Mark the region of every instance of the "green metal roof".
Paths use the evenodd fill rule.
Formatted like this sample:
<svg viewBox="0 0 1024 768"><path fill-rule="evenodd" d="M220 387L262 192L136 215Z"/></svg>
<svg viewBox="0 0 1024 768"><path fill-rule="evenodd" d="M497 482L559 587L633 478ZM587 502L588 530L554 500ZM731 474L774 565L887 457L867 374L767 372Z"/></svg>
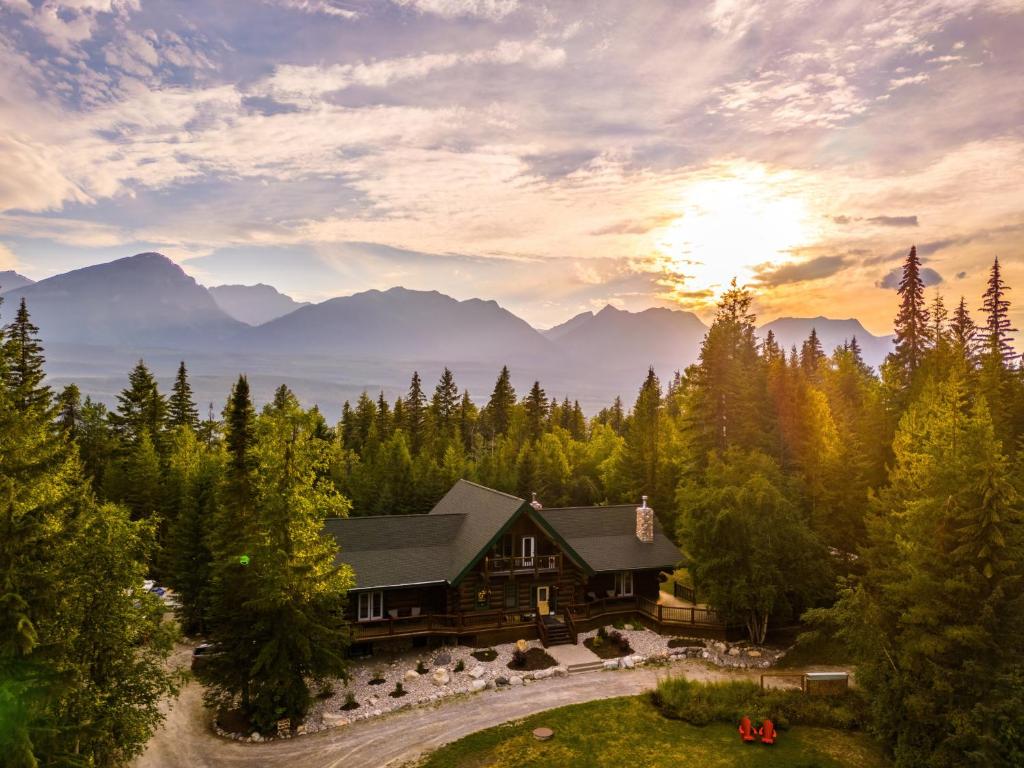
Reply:
<svg viewBox="0 0 1024 768"><path fill-rule="evenodd" d="M370 589L433 583L457 584L520 514L527 514L548 531L568 555L588 571L633 570L674 567L683 557L655 522L655 542L643 544L635 538L635 506L625 505L533 510L523 499L460 479L428 514L338 518L327 519L325 527L338 541L337 563L349 563L356 573L356 589Z"/></svg>
<svg viewBox="0 0 1024 768"><path fill-rule="evenodd" d="M636 505L600 506L544 509L539 512L559 534L595 572L607 571L673 568L683 559L682 553L665 535L656 519L653 543L643 543L636 538Z"/></svg>

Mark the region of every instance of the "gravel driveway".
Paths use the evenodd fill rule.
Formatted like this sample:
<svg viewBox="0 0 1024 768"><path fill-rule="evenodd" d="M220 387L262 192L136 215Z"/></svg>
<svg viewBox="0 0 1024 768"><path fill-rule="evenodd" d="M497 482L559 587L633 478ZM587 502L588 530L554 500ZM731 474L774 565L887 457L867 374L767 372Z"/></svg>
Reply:
<svg viewBox="0 0 1024 768"><path fill-rule="evenodd" d="M243 766L322 768L376 768L400 765L444 744L485 728L551 708L605 698L638 694L654 687L660 675L683 674L692 679L713 680L745 678L756 679L760 671L715 669L696 661L683 661L664 667L589 673L547 680L542 684L482 692L446 702L436 707L411 709L306 736L260 744L236 742L216 737L209 728L209 714L203 709L200 685L190 682L170 710L163 728L153 737L144 755L134 762L135 768L211 768Z"/></svg>

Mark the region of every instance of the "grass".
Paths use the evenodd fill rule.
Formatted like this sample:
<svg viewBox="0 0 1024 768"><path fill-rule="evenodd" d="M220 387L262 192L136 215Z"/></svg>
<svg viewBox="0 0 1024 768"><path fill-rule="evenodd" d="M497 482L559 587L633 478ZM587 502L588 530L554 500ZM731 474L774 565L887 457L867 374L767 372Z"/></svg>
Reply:
<svg viewBox="0 0 1024 768"><path fill-rule="evenodd" d="M665 719L645 696L604 700L552 710L476 733L448 745L425 757L419 764L420 768L532 768L536 766L572 766L576 768L620 768L624 765L663 768L698 766L705 768L884 768L888 764L872 741L862 734L812 727L795 727L781 734L776 746L743 745L733 725L718 724L700 727ZM532 729L542 726L553 728L556 736L548 742L537 742L532 736Z"/></svg>

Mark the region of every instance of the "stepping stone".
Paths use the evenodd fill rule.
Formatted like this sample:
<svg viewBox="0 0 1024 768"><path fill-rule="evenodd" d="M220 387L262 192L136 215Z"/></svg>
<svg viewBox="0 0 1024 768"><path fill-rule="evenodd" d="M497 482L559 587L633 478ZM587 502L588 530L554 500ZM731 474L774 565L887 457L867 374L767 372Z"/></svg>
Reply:
<svg viewBox="0 0 1024 768"><path fill-rule="evenodd" d="M540 727L533 730L533 735L536 740L541 741L545 741L549 740L553 737L554 733L552 729L545 727Z"/></svg>

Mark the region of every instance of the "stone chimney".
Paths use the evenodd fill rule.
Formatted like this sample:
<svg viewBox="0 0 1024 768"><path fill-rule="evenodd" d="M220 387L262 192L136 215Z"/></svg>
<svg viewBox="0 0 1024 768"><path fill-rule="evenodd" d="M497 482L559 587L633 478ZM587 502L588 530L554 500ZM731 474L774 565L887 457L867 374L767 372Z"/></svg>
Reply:
<svg viewBox="0 0 1024 768"><path fill-rule="evenodd" d="M642 505L636 509L636 535L639 541L649 544L653 543L654 539L654 510L647 505L648 496L642 496Z"/></svg>
<svg viewBox="0 0 1024 768"><path fill-rule="evenodd" d="M532 500L529 504L536 510L540 510L543 508L541 503L537 500L537 496L536 492L532 492Z"/></svg>

